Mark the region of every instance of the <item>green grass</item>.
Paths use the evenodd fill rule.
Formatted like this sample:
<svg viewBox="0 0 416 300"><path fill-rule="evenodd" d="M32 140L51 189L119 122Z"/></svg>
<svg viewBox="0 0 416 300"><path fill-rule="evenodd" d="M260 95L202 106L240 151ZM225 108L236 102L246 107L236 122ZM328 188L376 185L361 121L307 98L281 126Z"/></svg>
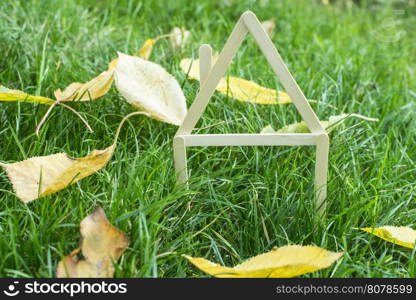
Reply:
<svg viewBox="0 0 416 300"><path fill-rule="evenodd" d="M416 178L416 58L414 54L416 17L415 6L402 4L365 5L348 7L341 4L326 6L311 0L261 1L231 1L229 6L216 1L145 1L16 1L0 1L0 84L35 94L53 97L53 91L75 81L87 81L105 69L117 51L132 53L148 38L167 33L175 26L184 26L192 31L192 40L183 50L174 52L166 39L156 45L151 60L162 65L177 78L183 88L189 107L199 87L197 82L187 80L179 68L180 58L196 56L200 43L210 43L216 51L220 50L242 11L252 9L262 21L274 17L278 26L272 39L307 98L320 100L312 105L322 121L335 114L353 112L381 119L378 123L349 120L331 135L327 216L319 219L314 210L313 179L314 150L308 147L194 148L189 151L190 189L176 188L172 156L172 140L176 130L174 126L143 117L131 118L122 131L114 157L105 169L55 194L26 205L16 198L5 173L0 171L0 277L54 277L58 261L79 245L79 222L97 206L102 206L111 222L129 235L131 244L118 264L116 277L197 277L205 276L182 258L181 254L204 257L230 266L252 256L286 244L316 245L346 254L333 267L308 275L314 277L416 277L416 252L383 241L353 228L383 225L404 225L416 228L415 182ZM135 110L112 88L109 94L91 103L76 103L71 105L90 121L95 133L88 133L81 121L65 108L56 107L38 138L34 133L48 106L23 103L0 103L0 162L11 162L64 151L73 156L83 156L93 149L103 149L111 144L114 133L122 117ZM200 132L220 133L243 132L256 133L269 123L278 128L301 119L292 105L266 106L244 103L216 94L197 126L203 127L226 119L226 123ZM248 38L234 60L229 74L252 80L265 86L280 87L252 38Z"/></svg>

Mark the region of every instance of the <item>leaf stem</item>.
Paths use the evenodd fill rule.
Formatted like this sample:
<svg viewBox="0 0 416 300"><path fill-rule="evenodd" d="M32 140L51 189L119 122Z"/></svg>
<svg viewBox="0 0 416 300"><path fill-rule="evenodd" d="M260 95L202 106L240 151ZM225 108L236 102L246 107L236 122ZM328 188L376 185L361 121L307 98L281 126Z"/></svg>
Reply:
<svg viewBox="0 0 416 300"><path fill-rule="evenodd" d="M116 144L121 130L124 124L130 117L138 115L142 115L149 116L149 114L145 112L134 112L125 116L121 121L118 127L114 138L113 145L115 145Z"/></svg>

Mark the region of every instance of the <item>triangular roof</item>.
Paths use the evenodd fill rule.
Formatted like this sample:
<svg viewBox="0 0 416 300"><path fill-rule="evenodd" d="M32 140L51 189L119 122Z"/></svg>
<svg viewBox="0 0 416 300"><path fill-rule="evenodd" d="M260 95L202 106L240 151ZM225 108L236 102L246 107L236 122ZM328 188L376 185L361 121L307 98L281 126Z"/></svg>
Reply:
<svg viewBox="0 0 416 300"><path fill-rule="evenodd" d="M235 26L233 31L227 41L216 62L207 75L205 80L201 80L201 87L182 124L177 131L177 135L186 135L191 133L205 109L217 86L219 81L222 77L239 47L248 33L252 35L273 70L281 82L285 90L291 98L297 110L310 129L312 133L326 133L313 110L283 61L279 53L254 13L250 11L244 12Z"/></svg>

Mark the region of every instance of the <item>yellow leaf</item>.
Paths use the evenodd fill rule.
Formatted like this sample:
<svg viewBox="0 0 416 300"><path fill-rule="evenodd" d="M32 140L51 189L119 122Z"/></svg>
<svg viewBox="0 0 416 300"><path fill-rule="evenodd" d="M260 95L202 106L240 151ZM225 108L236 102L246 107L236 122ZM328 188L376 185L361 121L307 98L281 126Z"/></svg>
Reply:
<svg viewBox="0 0 416 300"><path fill-rule="evenodd" d="M118 62L118 58L114 58L108 65L108 70L103 72L99 75L88 82L84 83L75 82L66 87L64 91L58 90L55 91L55 96L57 100L72 100L85 101L94 100L106 94L109 90L113 84L114 74L113 72L116 67ZM135 55L144 59L148 60L151 54L152 54L153 46L158 40L165 36L161 36L154 39L150 39L146 40L141 48L137 51Z"/></svg>
<svg viewBox="0 0 416 300"><path fill-rule="evenodd" d="M372 118L357 114L351 113L353 114L342 114L330 117L328 121L320 121L321 125L330 132L345 120L349 117L354 117L368 121L372 121L375 122L379 120L376 118ZM286 126L276 131L269 125L262 129L260 133L310 133L309 127L307 125L304 121L300 121L302 122L297 122Z"/></svg>
<svg viewBox="0 0 416 300"><path fill-rule="evenodd" d="M285 104L293 102L287 93L263 87L251 81L246 80L241 78L231 77L227 78L221 78L221 79L216 89L223 94L244 102L250 102L260 104Z"/></svg>
<svg viewBox="0 0 416 300"><path fill-rule="evenodd" d="M99 208L82 220L80 226L80 230L82 238L81 243L81 247L73 251L67 256L62 259L57 268L57 278L76 278L85 277L108 278L113 277L114 271L113 263L119 259L129 244L129 241L125 234L109 223L102 208ZM78 255L81 249L85 259L79 260Z"/></svg>
<svg viewBox="0 0 416 300"><path fill-rule="evenodd" d="M108 71L114 70L117 65L118 61L118 58L113 59L109 64L108 67Z"/></svg>
<svg viewBox="0 0 416 300"><path fill-rule="evenodd" d="M384 226L377 228L359 228L362 230L370 233L374 235L392 243L397 244L409 248L414 248L416 241L416 231L411 228L407 227Z"/></svg>
<svg viewBox="0 0 416 300"><path fill-rule="evenodd" d="M185 74L187 74L188 78L200 81L200 76L199 59L198 59L185 58L180 61L180 67ZM213 65L215 63L218 58L218 56L213 56L212 61Z"/></svg>
<svg viewBox="0 0 416 300"><path fill-rule="evenodd" d="M176 49L181 47L187 43L190 38L191 34L190 31L189 31L184 28L174 27L170 34L170 41L173 49Z"/></svg>
<svg viewBox="0 0 416 300"><path fill-rule="evenodd" d="M61 153L45 156L37 157L33 157L29 159L15 163L7 164L0 163L0 166L4 168L12 184L17 196L26 203L59 191L72 184L96 172L105 166L111 157L115 148L115 143L109 147L103 150L94 150L86 156L81 158L71 158L65 153Z"/></svg>
<svg viewBox="0 0 416 300"><path fill-rule="evenodd" d="M143 44L139 50L135 53L134 52L134 56L137 56L145 60L149 60L150 57L152 53L153 47L156 43L158 41L163 38L169 37L172 35L160 35L155 38L151 39L147 39Z"/></svg>
<svg viewBox="0 0 416 300"><path fill-rule="evenodd" d="M216 277L225 278L265 278L270 277L274 278L293 277L312 272L328 267L344 254L340 253L331 252L315 246L295 246L287 246L275 249L271 251L254 257L234 267L225 267L211 262L203 258L196 258L185 256L190 262L203 271Z"/></svg>
<svg viewBox="0 0 416 300"><path fill-rule="evenodd" d="M158 41L158 38L154 38L156 39L147 39L142 46L134 55L139 57L145 60L149 60L150 57L153 49L154 44Z"/></svg>
<svg viewBox="0 0 416 300"><path fill-rule="evenodd" d="M216 90L223 94L244 102L250 102L260 104L285 104L293 102L287 93L263 87L251 81L245 79L234 77L221 78L216 88ZM181 60L180 65L181 69L186 73L190 79L200 80L199 71L199 59L192 59L186 58ZM213 63L215 63L219 56L213 56Z"/></svg>
<svg viewBox="0 0 416 300"><path fill-rule="evenodd" d="M276 25L275 24L275 20L273 19L269 19L271 20L267 20L261 23L262 26L268 34L270 36L272 36Z"/></svg>
<svg viewBox="0 0 416 300"><path fill-rule="evenodd" d="M174 77L158 64L144 60L140 58L119 53L119 58L117 66L115 70L116 78L116 85L118 90L125 99L132 105L140 110L149 114L152 118L176 125L180 125L185 117L187 109L185 97L179 84Z"/></svg>
<svg viewBox="0 0 416 300"><path fill-rule="evenodd" d="M134 55L146 60L150 60L149 59L152 53L153 47L158 40L162 38L167 37L167 35L162 35L152 39L147 39L142 46L138 51L134 53ZM116 68L118 62L118 58L115 58L110 62L108 66L108 70L112 70Z"/></svg>
<svg viewBox="0 0 416 300"><path fill-rule="evenodd" d="M106 94L111 87L113 80L113 72L111 69L103 72L96 77L86 83L77 83L79 82L72 83L68 86L62 91L59 89L55 91L55 96L57 100L70 101L85 101L94 100Z"/></svg>
<svg viewBox="0 0 416 300"><path fill-rule="evenodd" d="M93 150L87 156L80 158L74 158L70 157L65 153L61 153L45 156L35 157L22 161L10 164L0 163L0 167L4 168L12 184L17 196L26 203L45 196L55 193L84 178L95 173L104 167L111 158L114 152L120 131L125 121L132 116L137 115L143 115L150 116L144 112L133 112L124 117L117 128L113 144L103 150Z"/></svg>
<svg viewBox="0 0 416 300"><path fill-rule="evenodd" d="M12 90L0 85L0 101L19 101L35 103L48 104L53 104L55 101L52 99L40 96L36 96L27 94L19 90Z"/></svg>

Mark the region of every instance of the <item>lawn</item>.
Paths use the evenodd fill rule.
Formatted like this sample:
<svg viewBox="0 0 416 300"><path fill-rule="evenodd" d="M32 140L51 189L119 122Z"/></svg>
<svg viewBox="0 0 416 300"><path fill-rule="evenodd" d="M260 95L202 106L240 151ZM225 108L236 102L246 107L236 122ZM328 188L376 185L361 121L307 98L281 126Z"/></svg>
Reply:
<svg viewBox="0 0 416 300"><path fill-rule="evenodd" d="M131 244L117 264L116 277L206 277L183 258L182 254L204 257L219 263L231 266L253 256L287 244L314 245L346 254L331 267L305 276L320 277L416 277L416 251L386 242L354 228L390 225L416 227L416 66L415 46L416 6L411 1L364 1L360 4L345 5L345 0L328 6L313 0L247 1L104 1L0 0L0 84L32 94L53 97L53 91L76 81L85 82L102 72L119 51L132 54L149 38L168 33L177 25L191 30L192 38L182 49L173 51L167 39L157 43L150 58L174 75L183 89L189 108L199 88L199 82L188 80L179 67L181 58L197 56L200 43L210 43L215 51L220 51L241 13L248 9L256 13L260 20L275 18L276 28L272 39L307 98L318 100L311 104L321 120L342 113L356 113L380 119L377 123L350 119L331 133L327 211L324 217L318 216L314 208L313 175L315 150L311 147L227 147L193 148L189 150L190 188L176 187L171 144L177 127L142 116L131 118L123 129L113 158L104 169L53 195L25 204L16 197L4 171L0 171L0 277L54 277L57 263L79 245L79 222L98 206L103 207L109 220L129 236ZM13 162L36 156L65 152L74 157L85 156L89 151L109 147L121 118L134 110L113 87L108 94L94 101L70 105L87 119L94 131L90 133L74 114L62 107L56 107L37 137L35 130L47 109L47 105L13 102L0 102L0 162ZM196 127L201 128L224 121L216 126L199 130L200 133L257 133L269 123L276 129L301 119L293 105L265 105L246 103L216 93ZM282 89L253 40L250 36L240 49L228 73L265 86Z"/></svg>

